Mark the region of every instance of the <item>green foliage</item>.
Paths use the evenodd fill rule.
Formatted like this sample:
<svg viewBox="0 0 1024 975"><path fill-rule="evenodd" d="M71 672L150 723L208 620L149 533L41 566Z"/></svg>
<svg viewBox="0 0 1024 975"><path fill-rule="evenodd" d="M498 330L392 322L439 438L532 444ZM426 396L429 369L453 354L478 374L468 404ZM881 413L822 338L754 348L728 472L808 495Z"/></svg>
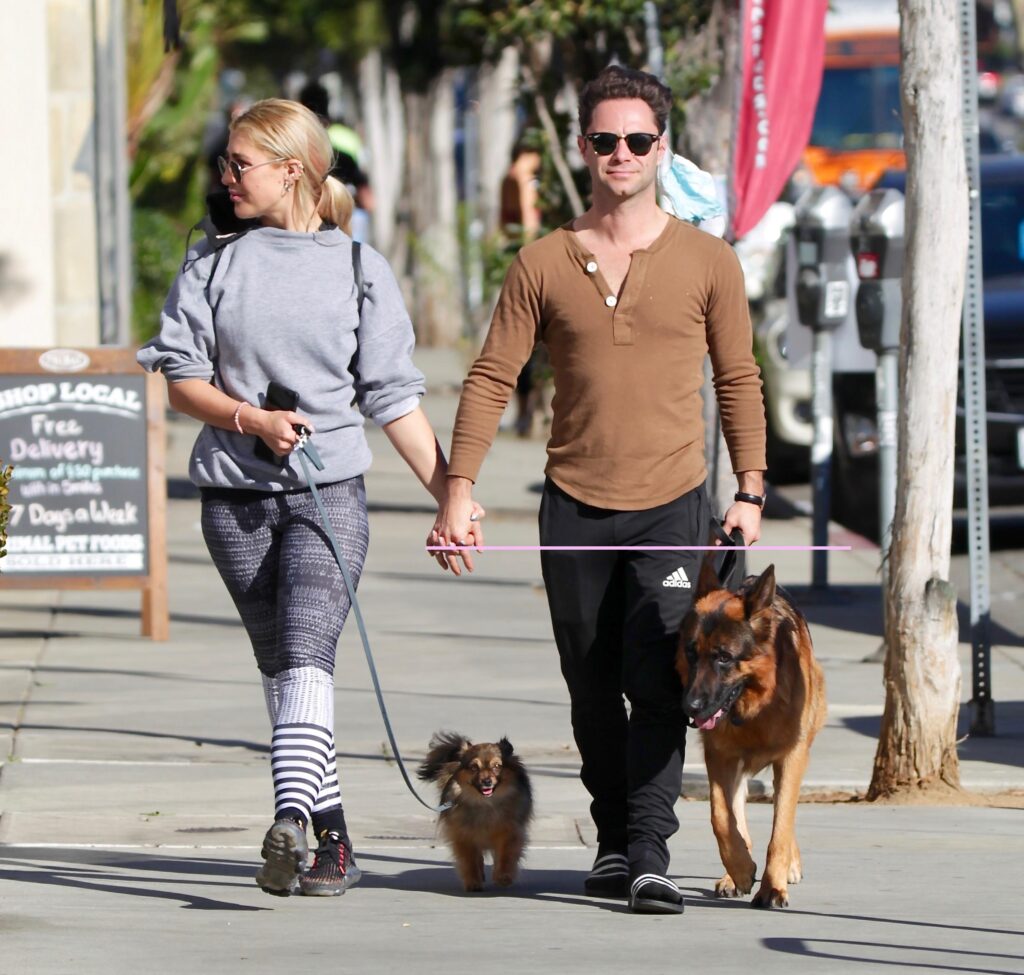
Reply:
<svg viewBox="0 0 1024 975"><path fill-rule="evenodd" d="M220 45L226 64L248 70L260 63L278 77L289 71L299 69L311 72L317 68L322 51L329 50L340 55L349 65L353 65L370 50L387 42L388 34L384 12L386 4L377 0L335 0L331 4L319 0L221 0L215 6Z"/></svg>
<svg viewBox="0 0 1024 975"><path fill-rule="evenodd" d="M207 123L217 106L219 77L224 67L242 68L246 77L245 95L256 98L279 95L283 74L294 69L318 70L323 50L330 50L351 66L369 49L387 41L383 12L386 5L378 0L340 0L328 5L319 0L179 0L182 22L182 51L176 56L163 54L159 33L161 5L153 0L136 0L129 8L129 76L132 93L132 115L142 121L129 183L134 205L134 267L133 330L140 341L153 334L166 292L181 261L186 231L203 215L209 182ZM149 102L159 100L159 108L150 115Z"/></svg>
<svg viewBox="0 0 1024 975"><path fill-rule="evenodd" d="M442 31L445 46L460 53L463 63L477 63L496 58L508 45L517 47L552 115L558 133L575 132L576 119L556 110L556 95L568 84L578 90L613 59L635 68L647 69L649 56L644 18L644 0L529 0L519 3L502 0L452 0L446 5ZM678 0L660 5L658 26L661 43L666 53L666 78L677 99L672 115L673 131L679 131L684 119L683 102L709 87L721 65L686 61L677 54L678 41L706 25L715 0ZM546 230L559 225L573 216L566 192L553 164L552 149L539 126L532 101L524 101L529 120L524 135L543 154L538 177L539 205ZM589 192L585 170L572 174L582 197Z"/></svg>
<svg viewBox="0 0 1024 975"><path fill-rule="evenodd" d="M135 286L133 294L133 338L141 344L158 332L160 314L167 291L184 258L185 242L190 224L154 207L135 207L132 218L135 268Z"/></svg>
<svg viewBox="0 0 1024 975"><path fill-rule="evenodd" d="M9 465L0 470L0 559L7 554L6 549L7 531L11 507L8 501L9 485L13 472L13 467Z"/></svg>
<svg viewBox="0 0 1024 975"><path fill-rule="evenodd" d="M284 73L298 69L316 74L332 63L351 78L361 57L378 46L398 69L405 91L422 93L443 68L454 65L476 65L497 57L509 45L516 46L531 69L560 133L571 132L576 121L555 111L555 96L567 83L578 88L614 58L632 67L647 67L644 0L336 0L328 5L321 0L180 0L183 46L176 64L163 54L159 34L161 5L155 0L135 0L129 7L131 116L140 120L130 189L137 212L134 219L134 329L141 340L154 331L164 296L180 262L186 230L202 215L209 176L203 144L206 123L217 104L219 75L226 66L244 70L249 97L278 95ZM684 62L672 53L678 41L706 23L715 0L676 0L659 4L659 29L666 56L666 70L680 107L672 116L675 127L682 123L681 102L708 87L719 66ZM543 224L547 230L571 217L568 201L528 98L523 100L543 158L538 178ZM585 193L585 173L576 173L580 191Z"/></svg>
<svg viewBox="0 0 1024 975"><path fill-rule="evenodd" d="M645 67L647 56L645 40L644 0L529 0L519 3L508 0L451 0L446 9L446 31L448 43L454 49L473 52L481 60L497 57L505 46L514 45L524 51L550 38L558 52L551 61L560 64L552 80L556 87L560 76L577 80L592 77L614 57L631 67ZM662 43L667 50L683 35L707 21L713 0L676 0L661 4L658 14Z"/></svg>

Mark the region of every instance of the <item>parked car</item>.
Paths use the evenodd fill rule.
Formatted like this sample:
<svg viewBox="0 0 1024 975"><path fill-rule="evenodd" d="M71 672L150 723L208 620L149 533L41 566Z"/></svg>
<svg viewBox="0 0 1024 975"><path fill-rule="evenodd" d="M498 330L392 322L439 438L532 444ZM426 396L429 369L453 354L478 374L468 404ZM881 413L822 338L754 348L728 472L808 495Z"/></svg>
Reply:
<svg viewBox="0 0 1024 975"><path fill-rule="evenodd" d="M985 338L989 503L996 506L1024 503L1024 155L984 157L981 162L982 255ZM878 538L877 443L875 381L872 354L861 348L855 354L851 342L856 340L856 321L844 323L833 337L836 371L833 376L834 438L832 477L832 517L870 537ZM764 379L771 442L776 441L776 464L782 437L782 447L806 458L811 437L809 361L809 330L792 324L792 303L785 304L757 324L756 336ZM963 395L959 396L954 504L959 508L966 504L967 477L964 453ZM905 191L905 171L888 171L878 181L878 187ZM770 458L769 480L786 480L775 475ZM793 351L795 341L804 341L804 349Z"/></svg>

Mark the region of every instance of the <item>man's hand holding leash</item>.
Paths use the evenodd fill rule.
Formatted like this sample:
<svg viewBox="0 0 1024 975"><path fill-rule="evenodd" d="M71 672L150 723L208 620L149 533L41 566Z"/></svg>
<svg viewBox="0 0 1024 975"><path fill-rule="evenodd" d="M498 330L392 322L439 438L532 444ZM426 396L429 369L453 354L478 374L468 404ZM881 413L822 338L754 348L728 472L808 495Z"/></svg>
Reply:
<svg viewBox="0 0 1024 975"><path fill-rule="evenodd" d="M736 493L733 504L727 509L723 522L723 527L726 533L731 535L734 530L739 528L748 547L760 540L762 515L765 498L763 475L755 470L738 473L740 489Z"/></svg>

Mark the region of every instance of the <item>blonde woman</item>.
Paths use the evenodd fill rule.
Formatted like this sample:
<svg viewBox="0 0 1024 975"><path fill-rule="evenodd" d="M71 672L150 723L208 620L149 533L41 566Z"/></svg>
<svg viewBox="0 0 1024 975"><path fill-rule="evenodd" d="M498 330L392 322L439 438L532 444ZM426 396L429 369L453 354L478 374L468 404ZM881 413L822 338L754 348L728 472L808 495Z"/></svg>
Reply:
<svg viewBox="0 0 1024 975"><path fill-rule="evenodd" d="M254 223L237 238L206 240L191 251L167 298L158 335L137 354L144 368L165 374L171 407L204 422L190 460L190 477L201 490L203 536L250 638L262 679L272 728L271 761L275 795L275 818L265 837L256 882L270 894L339 895L359 879L342 807L335 757L333 674L336 644L349 608L349 599L294 451L300 425L310 430L325 467L315 478L354 581L360 577L369 541L363 474L372 460L363 429L364 417L378 423L416 476L436 499L443 498L447 464L420 403L425 381L412 362L413 329L394 278L384 258L364 246L365 302L359 311L348 227L353 203L344 185L328 175L333 160L328 136L316 116L297 102L270 99L258 102L232 121L226 156L218 162L236 217ZM271 380L299 394L298 406L275 409L265 396ZM306 870L308 825L318 840L313 865ZM456 556L437 555L442 564L457 571Z"/></svg>

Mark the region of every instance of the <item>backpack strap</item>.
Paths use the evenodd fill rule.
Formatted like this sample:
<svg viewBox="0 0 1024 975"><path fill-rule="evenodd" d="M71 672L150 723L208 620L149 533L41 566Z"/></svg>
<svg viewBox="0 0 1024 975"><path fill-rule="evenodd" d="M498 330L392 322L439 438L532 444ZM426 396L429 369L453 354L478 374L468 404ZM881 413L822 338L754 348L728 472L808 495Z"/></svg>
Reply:
<svg viewBox="0 0 1024 975"><path fill-rule="evenodd" d="M204 294L211 311L211 321L215 351L213 361L215 377L219 374L219 354L217 350L219 346L217 332L217 313L219 301L216 305L212 299L211 289L221 259L226 248L245 234L248 230L244 230L218 241L218 243L213 252L213 258L210 271L204 286Z"/></svg>
<svg viewBox="0 0 1024 975"><path fill-rule="evenodd" d="M357 290L357 309L361 318L361 315L366 291L361 258L361 243L358 241L353 241L352 248L352 264L355 283Z"/></svg>

